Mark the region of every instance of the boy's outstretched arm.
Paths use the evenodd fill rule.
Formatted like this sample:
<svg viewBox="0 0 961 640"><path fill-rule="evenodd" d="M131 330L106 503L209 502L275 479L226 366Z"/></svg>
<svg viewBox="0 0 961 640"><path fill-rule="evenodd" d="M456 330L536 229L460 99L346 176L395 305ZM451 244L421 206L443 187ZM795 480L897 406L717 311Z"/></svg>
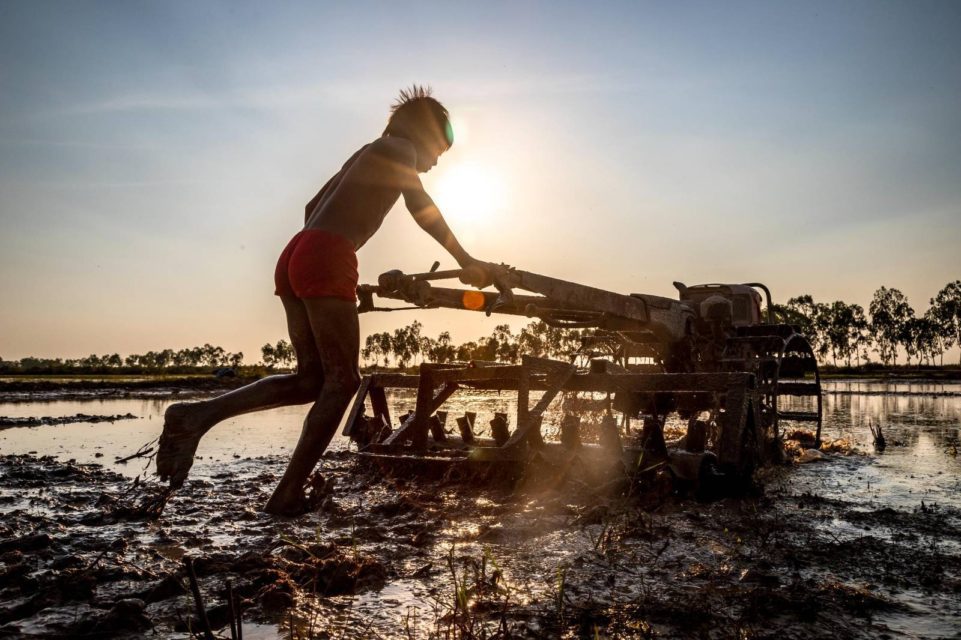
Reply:
<svg viewBox="0 0 961 640"><path fill-rule="evenodd" d="M451 231L439 209L425 190L416 169L416 154L411 144L400 145L390 150L392 159L400 169L401 192L408 210L418 225L439 243L469 275L469 281L480 289L493 283L492 275L494 265L477 260L468 254Z"/></svg>
<svg viewBox="0 0 961 640"><path fill-rule="evenodd" d="M424 189L417 174L413 174L407 181L408 186L403 193L406 206L417 224L447 250L461 267L465 267L477 261L468 254L460 244L447 224L443 216L431 198Z"/></svg>

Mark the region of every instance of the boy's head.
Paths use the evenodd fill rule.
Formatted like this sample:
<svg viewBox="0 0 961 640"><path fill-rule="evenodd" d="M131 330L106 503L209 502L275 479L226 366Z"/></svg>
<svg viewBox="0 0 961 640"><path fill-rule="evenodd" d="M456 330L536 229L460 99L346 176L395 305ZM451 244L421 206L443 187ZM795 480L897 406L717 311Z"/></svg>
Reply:
<svg viewBox="0 0 961 640"><path fill-rule="evenodd" d="M391 114L384 134L408 138L416 146L418 155L417 167L418 171L425 172L435 165L438 157L453 145L453 134L447 109L438 101L431 96L431 89L415 85L408 89L401 90L398 100L391 106Z"/></svg>

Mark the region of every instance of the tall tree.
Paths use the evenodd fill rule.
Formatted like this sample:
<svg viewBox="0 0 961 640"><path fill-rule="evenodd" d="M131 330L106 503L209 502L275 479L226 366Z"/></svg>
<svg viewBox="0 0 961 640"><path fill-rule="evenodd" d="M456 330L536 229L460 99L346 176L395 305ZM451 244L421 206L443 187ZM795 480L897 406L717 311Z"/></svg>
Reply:
<svg viewBox="0 0 961 640"><path fill-rule="evenodd" d="M850 348L854 355L859 366L862 354L867 354L867 350L873 342L869 329L869 323L863 307L857 304L849 305L851 322L848 328ZM850 367L850 355L848 358L848 364Z"/></svg>
<svg viewBox="0 0 961 640"><path fill-rule="evenodd" d="M261 347L262 360L265 366L272 367L277 363L277 360L274 345L267 343Z"/></svg>
<svg viewBox="0 0 961 640"><path fill-rule="evenodd" d="M919 319L914 317L909 317L903 324L901 328L901 333L899 341L905 350L906 358L906 365L910 367L913 356L918 356L918 363L920 367L922 356L922 352L919 346L922 328Z"/></svg>
<svg viewBox="0 0 961 640"><path fill-rule="evenodd" d="M897 349L905 337L905 328L907 321L915 315L903 293L894 288L889 289L882 286L875 293L869 307L871 318L870 326L873 333L878 352L884 364L892 363L897 365Z"/></svg>
<svg viewBox="0 0 961 640"><path fill-rule="evenodd" d="M521 355L528 355L536 357L540 357L544 356L546 347L544 338L546 325L543 321L534 321L522 328L518 336L518 350Z"/></svg>
<svg viewBox="0 0 961 640"><path fill-rule="evenodd" d="M389 366L390 359L393 353L393 340L391 334L386 331L376 334L378 347L381 355L383 359L383 363L385 367Z"/></svg>
<svg viewBox="0 0 961 640"><path fill-rule="evenodd" d="M923 317L928 324L931 334L930 338L931 360L931 364L934 364L934 359L940 358L940 365L943 366L943 357L950 341L945 339L945 333L940 319L937 314L937 309L934 307L929 307Z"/></svg>
<svg viewBox="0 0 961 640"><path fill-rule="evenodd" d="M449 331L445 331L440 333L437 339L431 345L432 352L428 355L433 361L441 363L447 363L454 359L454 349Z"/></svg>
<svg viewBox="0 0 961 640"><path fill-rule="evenodd" d="M490 338L494 348L495 360L503 362L516 362L518 358L518 345L509 325L505 324L501 324L496 326Z"/></svg>
<svg viewBox="0 0 961 640"><path fill-rule="evenodd" d="M787 308L793 314L793 318L800 329L802 334L806 337L815 353L823 359L830 351L830 344L827 334L830 323L829 316L830 309L828 305L815 302L810 294L806 294L792 298L787 301Z"/></svg>
<svg viewBox="0 0 961 640"><path fill-rule="evenodd" d="M361 350L361 356L365 364L371 360L373 360L375 365L377 364L380 354L380 350L376 334L370 334L366 336L364 346Z"/></svg>
<svg viewBox="0 0 961 640"><path fill-rule="evenodd" d="M173 365L177 367L183 367L192 364L190 350L186 348L175 351L172 361Z"/></svg>
<svg viewBox="0 0 961 640"><path fill-rule="evenodd" d="M422 348L423 344L422 339L422 325L419 321L415 320L406 328L405 337L407 341L407 346L416 363L417 356L422 355Z"/></svg>
<svg viewBox="0 0 961 640"><path fill-rule="evenodd" d="M168 367L172 363L175 352L171 349L167 348L157 353L156 360L156 366L162 369Z"/></svg>
<svg viewBox="0 0 961 640"><path fill-rule="evenodd" d="M479 358L477 355L478 351L478 344L473 341L468 341L457 346L455 351L457 360L462 361L468 361Z"/></svg>
<svg viewBox="0 0 961 640"><path fill-rule="evenodd" d="M292 345L285 339L280 339L274 346L274 353L277 364L288 368L296 361L296 355Z"/></svg>
<svg viewBox="0 0 961 640"><path fill-rule="evenodd" d="M862 306L855 304L849 305L841 301L836 301L830 305L826 317L827 330L826 335L827 341L830 345L833 357L845 359L847 366L851 366L851 356L857 357L860 349L866 341L866 332L868 325Z"/></svg>
<svg viewBox="0 0 961 640"><path fill-rule="evenodd" d="M217 366L223 366L225 363L225 350L219 346L214 346L206 342L201 348L202 356L202 363L206 366L214 367Z"/></svg>
<svg viewBox="0 0 961 640"><path fill-rule="evenodd" d="M934 310L933 316L937 324L938 335L942 339L945 351L955 344L961 346L961 280L957 280L946 285L939 292L930 302Z"/></svg>
<svg viewBox="0 0 961 640"><path fill-rule="evenodd" d="M391 337L391 345L393 353L399 367L406 368L413 357L414 353L410 336L410 326L395 329Z"/></svg>
<svg viewBox="0 0 961 640"><path fill-rule="evenodd" d="M801 331L801 333L805 333L805 330L808 326L808 318L796 310L786 305L781 305L773 302L772 307L773 315L775 322L797 326Z"/></svg>
<svg viewBox="0 0 961 640"><path fill-rule="evenodd" d="M940 348L942 343L939 334L938 325L931 313L925 313L925 315L915 320L915 325L914 338L915 348L919 356L919 366L921 359L927 360L928 364L933 364L938 353L943 353L943 349Z"/></svg>

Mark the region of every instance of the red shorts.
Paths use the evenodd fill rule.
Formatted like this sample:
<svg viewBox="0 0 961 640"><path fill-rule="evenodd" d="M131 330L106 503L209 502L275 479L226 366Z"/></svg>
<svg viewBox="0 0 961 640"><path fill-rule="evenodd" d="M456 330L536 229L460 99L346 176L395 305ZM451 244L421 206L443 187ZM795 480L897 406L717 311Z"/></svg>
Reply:
<svg viewBox="0 0 961 640"><path fill-rule="evenodd" d="M356 289L358 281L357 260L353 243L343 236L323 230L303 229L292 238L280 256L275 271L275 295L301 298L328 297L341 298L352 302L356 301Z"/></svg>

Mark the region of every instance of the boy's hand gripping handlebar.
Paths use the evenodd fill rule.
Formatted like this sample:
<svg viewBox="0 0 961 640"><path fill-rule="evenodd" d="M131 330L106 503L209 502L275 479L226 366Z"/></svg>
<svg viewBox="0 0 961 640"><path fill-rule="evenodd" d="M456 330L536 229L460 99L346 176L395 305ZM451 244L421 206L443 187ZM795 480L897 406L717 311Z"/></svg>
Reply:
<svg viewBox="0 0 961 640"><path fill-rule="evenodd" d="M497 265L478 261L470 264L466 267L460 270L458 277L461 282L481 289L492 284L499 293L498 297L484 309L487 316L501 308L514 303L514 297L510 279L511 267L503 264Z"/></svg>

